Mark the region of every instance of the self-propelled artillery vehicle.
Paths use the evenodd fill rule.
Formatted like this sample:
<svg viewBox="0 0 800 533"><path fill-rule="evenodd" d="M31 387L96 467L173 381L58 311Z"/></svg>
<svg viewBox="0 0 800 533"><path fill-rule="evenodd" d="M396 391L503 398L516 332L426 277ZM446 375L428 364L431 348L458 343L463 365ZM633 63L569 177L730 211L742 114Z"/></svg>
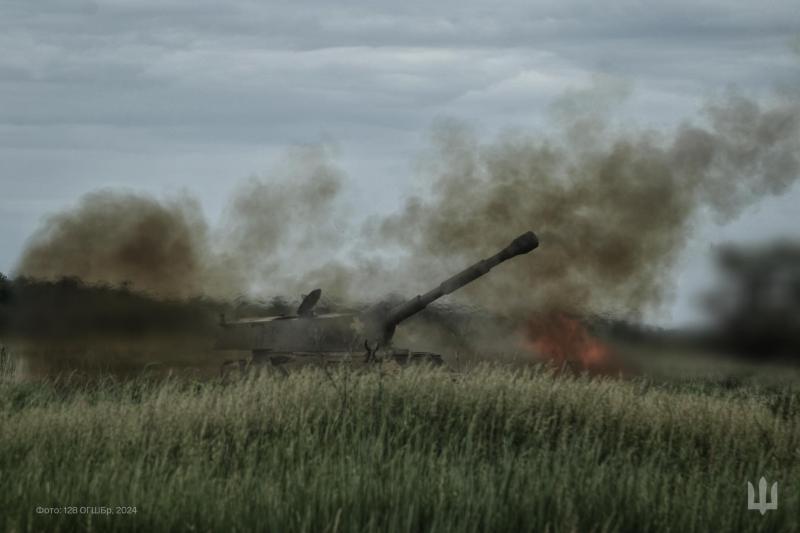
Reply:
<svg viewBox="0 0 800 533"><path fill-rule="evenodd" d="M441 358L438 354L395 348L391 342L396 328L405 320L426 308L429 304L486 274L495 266L518 255L527 254L540 244L535 234L529 231L519 236L497 254L476 263L448 279L429 291L395 306L385 303L378 304L358 313L337 313L315 314L314 308L321 296L321 289L315 289L303 299L295 314L240 319L229 321L223 316L221 321L222 331L217 347L224 350L251 351L252 360L240 359L228 362L244 366L249 363L269 365L279 367L292 361L320 363L360 359L366 362L393 360L400 364L423 361L441 364Z"/></svg>

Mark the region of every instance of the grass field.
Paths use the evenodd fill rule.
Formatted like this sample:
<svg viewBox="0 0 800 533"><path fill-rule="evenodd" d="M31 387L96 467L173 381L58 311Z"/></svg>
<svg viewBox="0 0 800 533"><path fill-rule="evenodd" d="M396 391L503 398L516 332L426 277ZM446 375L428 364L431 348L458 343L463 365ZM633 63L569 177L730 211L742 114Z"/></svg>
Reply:
<svg viewBox="0 0 800 533"><path fill-rule="evenodd" d="M367 372L307 370L288 376L251 375L231 382L137 379L86 384L64 381L31 383L4 381L0 384L0 530L7 531L433 531L791 531L800 528L800 391L798 387L687 381L666 383L559 375L541 368L525 371L480 367L461 373L424 369ZM780 483L779 509L763 515L747 509L746 481L763 477Z"/></svg>

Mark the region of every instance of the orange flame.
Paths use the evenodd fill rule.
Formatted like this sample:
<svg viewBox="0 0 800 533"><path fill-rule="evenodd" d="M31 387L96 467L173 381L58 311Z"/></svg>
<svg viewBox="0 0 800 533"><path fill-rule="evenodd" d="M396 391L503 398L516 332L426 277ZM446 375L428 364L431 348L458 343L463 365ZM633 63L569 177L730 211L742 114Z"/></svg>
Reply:
<svg viewBox="0 0 800 533"><path fill-rule="evenodd" d="M526 333L526 346L537 355L560 364L577 365L582 369L597 372L606 371L611 368L612 355L611 349L589 333L585 326L578 320L561 313L555 313L542 317L533 318L528 321Z"/></svg>

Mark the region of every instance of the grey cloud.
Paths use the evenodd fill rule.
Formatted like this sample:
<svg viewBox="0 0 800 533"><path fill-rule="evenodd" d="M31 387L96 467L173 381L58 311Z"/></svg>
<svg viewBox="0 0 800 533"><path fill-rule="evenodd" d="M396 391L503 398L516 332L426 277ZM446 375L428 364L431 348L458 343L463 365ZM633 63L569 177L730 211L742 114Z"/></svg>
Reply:
<svg viewBox="0 0 800 533"><path fill-rule="evenodd" d="M753 8L748 1L644 3L627 0L601 4L585 1L505 2L500 5L456 1L387 3L352 1L332 5L326 2L257 2L241 0L223 3L206 1L71 2L54 0L33 3L18 0L4 3L0 23L0 122L6 126L107 125L123 129L147 128L182 138L227 137L261 143L265 129L299 130L317 122L322 130L337 124L387 125L408 131L419 130L437 113L473 116L477 107L489 121L540 114L546 100L594 70L630 78L648 91L664 93L661 102L698 95L708 87L729 84L758 87L768 78L788 84L799 78L786 47L800 19L790 0Z"/></svg>

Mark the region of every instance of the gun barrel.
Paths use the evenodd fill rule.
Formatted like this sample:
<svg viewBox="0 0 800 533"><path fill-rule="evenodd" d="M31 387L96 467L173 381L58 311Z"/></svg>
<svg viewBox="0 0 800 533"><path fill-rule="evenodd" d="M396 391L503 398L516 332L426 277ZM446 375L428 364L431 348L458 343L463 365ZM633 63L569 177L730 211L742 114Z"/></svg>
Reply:
<svg viewBox="0 0 800 533"><path fill-rule="evenodd" d="M435 288L425 294L419 295L390 310L386 318L386 327L392 330L399 323L424 309L429 304L445 295L449 294L489 272L492 268L503 262L516 256L528 253L538 247L539 243L538 238L532 231L528 231L515 239L506 247L495 255L480 261L448 279Z"/></svg>

